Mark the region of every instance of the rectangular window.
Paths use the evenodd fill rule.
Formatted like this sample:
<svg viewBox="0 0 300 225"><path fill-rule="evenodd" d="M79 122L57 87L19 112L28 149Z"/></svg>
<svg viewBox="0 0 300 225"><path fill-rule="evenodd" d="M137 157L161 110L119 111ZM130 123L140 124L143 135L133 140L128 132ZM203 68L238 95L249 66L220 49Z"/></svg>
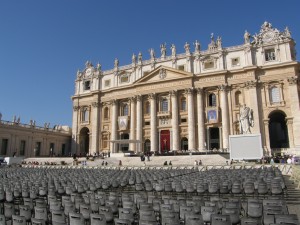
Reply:
<svg viewBox="0 0 300 225"><path fill-rule="evenodd" d="M8 144L8 139L2 139L1 151L1 155L6 155L7 154Z"/></svg>
<svg viewBox="0 0 300 225"><path fill-rule="evenodd" d="M178 68L178 70L184 71L185 70L185 66L183 65L179 65Z"/></svg>
<svg viewBox="0 0 300 225"><path fill-rule="evenodd" d="M150 125L150 121L145 121L145 125Z"/></svg>
<svg viewBox="0 0 300 225"><path fill-rule="evenodd" d="M26 141L25 140L21 140L20 145L20 156L24 156L25 155Z"/></svg>
<svg viewBox="0 0 300 225"><path fill-rule="evenodd" d="M84 90L90 90L90 81L84 81Z"/></svg>
<svg viewBox="0 0 300 225"><path fill-rule="evenodd" d="M110 80L105 80L104 83L105 88L106 87L110 87Z"/></svg>
<svg viewBox="0 0 300 225"><path fill-rule="evenodd" d="M232 58L231 61L232 66L239 66L240 64L240 58Z"/></svg>
<svg viewBox="0 0 300 225"><path fill-rule="evenodd" d="M187 121L187 119L186 118L182 118L181 121L181 123L186 123Z"/></svg>
<svg viewBox="0 0 300 225"><path fill-rule="evenodd" d="M270 90L271 103L280 103L280 91L278 87L272 87Z"/></svg>
<svg viewBox="0 0 300 225"><path fill-rule="evenodd" d="M120 82L122 83L126 83L130 80L129 79L128 75L124 75L126 76L122 76L120 79Z"/></svg>
<svg viewBox="0 0 300 225"><path fill-rule="evenodd" d="M214 62L212 61L207 61L205 62L204 63L204 69L213 69L214 67Z"/></svg>
<svg viewBox="0 0 300 225"><path fill-rule="evenodd" d="M163 99L162 102L162 111L164 112L168 112L168 100L167 99Z"/></svg>
<svg viewBox="0 0 300 225"><path fill-rule="evenodd" d="M275 53L275 49L269 49L265 50L265 60L268 61L275 61L276 59Z"/></svg>
<svg viewBox="0 0 300 225"><path fill-rule="evenodd" d="M86 107L84 110L83 108L82 115L82 121L84 122L88 122L89 120L89 111Z"/></svg>

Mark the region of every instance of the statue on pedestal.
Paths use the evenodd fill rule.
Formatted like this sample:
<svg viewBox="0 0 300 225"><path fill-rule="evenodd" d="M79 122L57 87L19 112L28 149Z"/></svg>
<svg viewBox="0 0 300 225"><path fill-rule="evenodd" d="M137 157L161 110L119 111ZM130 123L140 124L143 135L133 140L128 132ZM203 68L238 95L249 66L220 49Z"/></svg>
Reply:
<svg viewBox="0 0 300 225"><path fill-rule="evenodd" d="M244 34L244 42L245 44L249 44L250 43L250 39L251 37L250 33L246 30Z"/></svg>
<svg viewBox="0 0 300 225"><path fill-rule="evenodd" d="M170 50L171 48L172 56L175 57L176 55L176 48L174 44L172 44Z"/></svg>
<svg viewBox="0 0 300 225"><path fill-rule="evenodd" d="M251 133L250 128L254 126L253 114L253 110L252 110L244 104L244 105L240 107L240 116L239 120L240 130L240 134L249 134Z"/></svg>
<svg viewBox="0 0 300 225"><path fill-rule="evenodd" d="M185 51L186 55L190 55L190 44L186 42L184 46Z"/></svg>
<svg viewBox="0 0 300 225"><path fill-rule="evenodd" d="M200 52L200 43L196 40L194 44L195 48L195 53L199 54Z"/></svg>

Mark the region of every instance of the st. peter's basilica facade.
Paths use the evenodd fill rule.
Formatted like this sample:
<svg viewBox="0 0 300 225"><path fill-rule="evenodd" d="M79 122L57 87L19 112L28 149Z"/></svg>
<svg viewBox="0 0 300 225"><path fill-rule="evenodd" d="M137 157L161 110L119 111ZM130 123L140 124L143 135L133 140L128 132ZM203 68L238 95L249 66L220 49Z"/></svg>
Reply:
<svg viewBox="0 0 300 225"><path fill-rule="evenodd" d="M295 43L288 28L280 31L267 22L264 22L258 34L251 36L246 30L243 39L243 44L230 47L223 47L221 37L215 38L212 33L210 43L205 51L197 40L193 44L185 43L183 53L178 54L175 45L168 46L161 44L159 57L155 54L154 50L150 49L150 59L143 61L141 53L132 56L132 61L130 65L120 66L118 59L115 59L114 68L103 72L100 63L94 67L89 61L83 71L78 71L75 83L75 93L73 97L72 152L81 153L109 152L114 153L133 151L137 153L150 151L162 153L169 151L179 151L184 150L195 151L226 150L229 146L229 136L244 133L261 134L262 147L266 155L278 152L300 154L300 120L298 80L299 72L299 64L296 60ZM241 112L246 107L251 112L248 130L243 132L239 122L242 117Z"/></svg>

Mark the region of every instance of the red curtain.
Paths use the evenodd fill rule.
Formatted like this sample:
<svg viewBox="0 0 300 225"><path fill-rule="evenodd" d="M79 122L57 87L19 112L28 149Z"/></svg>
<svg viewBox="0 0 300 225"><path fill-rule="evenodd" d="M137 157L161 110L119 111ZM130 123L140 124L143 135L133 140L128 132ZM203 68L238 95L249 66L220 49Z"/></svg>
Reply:
<svg viewBox="0 0 300 225"><path fill-rule="evenodd" d="M161 153L166 152L168 152L170 149L170 131L168 130L162 130L160 134L160 139L161 149Z"/></svg>

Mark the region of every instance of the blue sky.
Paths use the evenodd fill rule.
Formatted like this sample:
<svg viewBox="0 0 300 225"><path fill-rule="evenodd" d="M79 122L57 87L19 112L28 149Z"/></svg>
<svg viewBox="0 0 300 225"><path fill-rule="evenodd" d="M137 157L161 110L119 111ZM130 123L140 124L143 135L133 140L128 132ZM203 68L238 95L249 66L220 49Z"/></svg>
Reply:
<svg viewBox="0 0 300 225"><path fill-rule="evenodd" d="M264 21L268 21L281 31L288 25L296 42L300 40L300 15L299 10L300 4L299 0L275 1L268 1L254 0L250 1L224 0L207 1L191 0L180 1L168 0L153 0L149 1L133 0L84 0L0 0L0 26L1 30L0 41L0 110L3 120L12 120L13 115L20 116L22 123L29 123L30 118L36 120L37 125L42 125L46 122L50 122L52 126L56 124L72 126L72 106L71 97L74 92L74 83L77 69L83 70L86 61L90 60L94 65L100 62L103 70L112 69L115 57L119 59L121 66L130 63L132 54L141 51L145 60L149 58L148 50L153 47L159 55L159 44L166 42L170 54L170 44L175 43L178 53L183 52L183 46L186 41L192 44L196 39L201 42L202 49L206 49L211 33L221 36L224 47L242 44L244 31L247 29L251 34L258 33L261 25ZM300 52L298 45L296 52Z"/></svg>

